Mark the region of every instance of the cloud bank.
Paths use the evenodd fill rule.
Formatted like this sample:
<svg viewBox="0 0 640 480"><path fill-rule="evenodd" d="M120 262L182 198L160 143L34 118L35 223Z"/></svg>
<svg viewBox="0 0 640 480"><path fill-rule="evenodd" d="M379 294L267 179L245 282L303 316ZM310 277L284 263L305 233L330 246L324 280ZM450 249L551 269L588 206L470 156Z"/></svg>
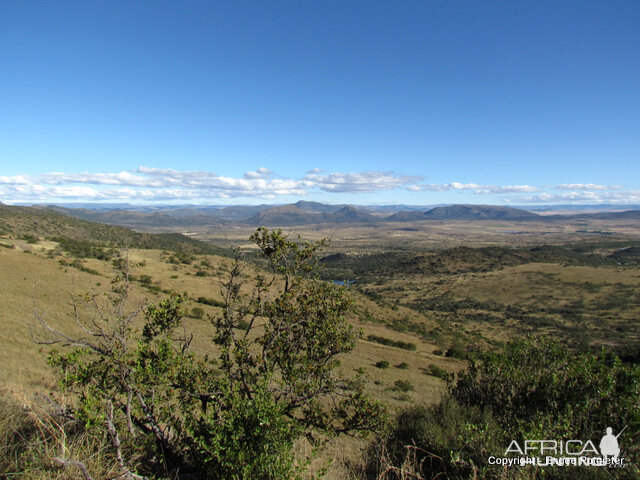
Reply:
<svg viewBox="0 0 640 480"><path fill-rule="evenodd" d="M422 176L400 174L393 171L327 172L315 167L300 178L285 178L264 167L249 171L238 177L223 176L209 171L187 171L141 166L131 171L93 173L72 173L54 172L38 175L0 176L0 201L19 203L57 201L109 201L158 202L203 202L227 199L275 199L279 197L301 197L314 193L337 194L362 194L404 190L415 193L416 203L431 203L439 201L438 194L444 192L465 192L472 195L489 196L497 203L640 203L640 190L631 190L619 185L604 185L592 183L569 183L550 186L539 186L523 184L507 185L451 182L441 184L425 183Z"/></svg>
<svg viewBox="0 0 640 480"><path fill-rule="evenodd" d="M417 176L400 175L394 172L380 172L372 171L343 173L339 172L325 173L319 169L310 170L303 178L285 178L277 176L270 170L263 167L245 173L240 177L228 177L205 171L182 171L171 169L161 169L142 166L135 170L112 173L71 173L53 172L35 176L0 176L0 196L11 201L42 201L61 198L73 200L130 200L153 201L182 200L209 200L233 198L254 198L271 199L281 196L303 196L318 191L330 193L371 193L407 187L422 179Z"/></svg>

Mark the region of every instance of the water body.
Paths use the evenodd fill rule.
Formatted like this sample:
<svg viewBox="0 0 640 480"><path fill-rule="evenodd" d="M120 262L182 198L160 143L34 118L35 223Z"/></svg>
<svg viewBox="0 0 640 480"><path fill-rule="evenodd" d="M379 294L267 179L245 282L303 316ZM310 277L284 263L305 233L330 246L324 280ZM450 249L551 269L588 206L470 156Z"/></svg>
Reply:
<svg viewBox="0 0 640 480"><path fill-rule="evenodd" d="M333 280L333 283L337 285L344 285L348 286L355 283L357 281L355 280Z"/></svg>

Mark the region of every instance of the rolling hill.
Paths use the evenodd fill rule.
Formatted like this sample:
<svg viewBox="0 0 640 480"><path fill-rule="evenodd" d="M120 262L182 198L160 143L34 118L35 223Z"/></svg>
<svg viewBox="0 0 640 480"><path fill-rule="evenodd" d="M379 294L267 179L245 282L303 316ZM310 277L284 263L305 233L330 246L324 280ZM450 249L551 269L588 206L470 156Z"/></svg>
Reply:
<svg viewBox="0 0 640 480"><path fill-rule="evenodd" d="M430 210L421 212L413 211L409 211L399 212L386 218L387 221L407 221L430 220L536 220L541 219L541 216L524 210L510 207L483 205L452 205L450 206L437 207Z"/></svg>
<svg viewBox="0 0 640 480"><path fill-rule="evenodd" d="M325 205L321 208L314 205L308 205L312 202L298 202L297 204L293 204L275 207L262 211L250 218L246 223L257 226L285 226L336 223L337 224L371 222L377 221L377 217L349 205L343 206L333 206Z"/></svg>
<svg viewBox="0 0 640 480"><path fill-rule="evenodd" d="M127 209L113 209L103 210L79 208L73 208L61 207L53 205L48 205L40 208L50 210L73 217L93 222L124 226L133 228L140 227L160 227L191 226L219 226L225 224L226 221L207 214L197 210L192 210L190 215L169 214L169 211L165 212L149 212Z"/></svg>
<svg viewBox="0 0 640 480"><path fill-rule="evenodd" d="M124 227L93 222L73 217L47 209L40 209L27 207L0 205L0 234L11 234L15 236L32 236L48 238L62 238L95 243L101 245L127 246L132 248L183 250L193 253L226 255L228 253L220 248L188 237L178 233L170 233L152 234L136 232Z"/></svg>

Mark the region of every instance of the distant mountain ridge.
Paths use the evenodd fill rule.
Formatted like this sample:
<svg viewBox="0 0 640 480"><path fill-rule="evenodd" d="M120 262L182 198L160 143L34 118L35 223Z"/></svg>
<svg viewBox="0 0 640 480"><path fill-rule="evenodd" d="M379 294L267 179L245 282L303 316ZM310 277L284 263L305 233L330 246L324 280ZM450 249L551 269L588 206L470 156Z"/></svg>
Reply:
<svg viewBox="0 0 640 480"><path fill-rule="evenodd" d="M198 212L187 216L173 216L163 212L116 209L103 210L75 209L50 205L38 208L49 210L73 217L93 222L130 227L142 226L149 227L187 226L206 225L219 225L225 223L224 220L203 214Z"/></svg>
<svg viewBox="0 0 640 480"><path fill-rule="evenodd" d="M540 215L524 210L511 207L484 205L452 205L450 206L436 207L430 210L421 212L416 211L410 212L399 212L388 217L386 221L405 221L428 220L524 220L539 219Z"/></svg>
<svg viewBox="0 0 640 480"><path fill-rule="evenodd" d="M344 204L334 205L301 200L295 203L282 205L271 205L212 207L187 206L183 208L173 207L162 210L72 208L53 205L39 206L34 208L52 210L62 214L90 221L129 227L169 227L224 226L232 223L268 227L322 224L366 224L380 222L464 221L530 221L549 222L581 219L624 220L640 219L640 210L614 211L603 211L587 213L577 212L569 214L549 214L543 215L520 208L504 206L459 204L420 209L411 205L405 210L396 211L403 205L385 206L357 206Z"/></svg>
<svg viewBox="0 0 640 480"><path fill-rule="evenodd" d="M246 223L257 226L285 226L304 225L324 223L354 223L371 222L376 221L376 217L368 213L349 205L340 206L334 205L315 204L315 202L297 202L299 203L270 208L262 211L247 220Z"/></svg>

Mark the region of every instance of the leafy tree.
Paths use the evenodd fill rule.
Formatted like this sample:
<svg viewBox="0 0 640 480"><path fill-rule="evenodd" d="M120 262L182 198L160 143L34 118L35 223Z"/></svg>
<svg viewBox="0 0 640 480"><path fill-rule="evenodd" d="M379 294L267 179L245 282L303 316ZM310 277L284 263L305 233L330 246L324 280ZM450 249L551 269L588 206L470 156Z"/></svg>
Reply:
<svg viewBox="0 0 640 480"><path fill-rule="evenodd" d="M129 278L126 260L113 263L120 271L105 302L95 295L82 299L94 307L96 314L84 319L78 301L73 303L77 323L87 335L77 338L52 328L35 312L47 336L41 342L69 346L72 350L50 355L50 363L60 371L63 387L78 393L78 403L72 414L97 436L107 437L125 477L193 471L203 478L263 479L293 477L297 470L292 453L293 442L303 434L313 442L329 434L366 432L380 429L386 420L383 408L365 394L362 378L342 378L337 374L338 356L352 350L359 335L346 319L352 302L343 288L316 279L316 253L326 242L292 242L280 232L261 228L251 237L269 267L269 273L260 272L253 283L246 281L245 264L238 256L224 285L224 304L222 316L213 319L215 345L209 356L198 356L190 350L191 337L182 327L183 297L175 294L158 303L131 308L128 293Z"/></svg>
<svg viewBox="0 0 640 480"><path fill-rule="evenodd" d="M231 269L224 293L225 305L223 315L216 320L216 342L221 348L219 365L223 373L218 382L220 392L212 406L199 416L188 415L197 419L199 447L206 455L210 473L242 465L243 471L233 472L239 477L265 478L261 470L244 473L248 469L247 458L237 456L250 454L255 459L255 452L276 452L278 459L270 463L281 469L271 477L282 476L292 463L287 459L294 439L303 434L313 441L315 432L328 434L376 430L383 426L384 412L380 405L366 396L362 379L342 379L336 375L337 356L353 350L358 334L345 318L352 304L344 289L314 278L317 268L316 251L324 245L324 241L299 243L288 240L280 231L269 231L261 227L251 238L259 248L259 254L268 261L271 275L257 274L252 293L243 292L243 264L238 259ZM221 414L229 428L224 433L239 442L234 449L211 441L219 435ZM257 457L255 467L261 469L270 464ZM254 430L238 427L237 422L261 427ZM237 418L239 405L247 406L241 417Z"/></svg>
<svg viewBox="0 0 640 480"><path fill-rule="evenodd" d="M113 454L117 459L125 477L134 478L139 476L132 467L138 465L144 474L163 470L182 463L186 452L182 433L176 429L182 423L174 408L181 396L189 394L187 381L199 373L206 374L206 369L189 351L190 337L174 335L181 322L183 297L175 294L157 304L149 304L127 309L129 284L127 261L117 263L122 269L112 283L111 293L104 300L95 294L72 300L76 324L87 334L82 337L73 337L51 327L35 312L47 336L40 343L59 344L73 349L62 353L53 351L48 360L61 373L61 384L67 390L77 393L79 401L72 415L84 424L88 431L99 437L106 436L111 442ZM92 307L92 314L85 318L81 302ZM145 319L141 330L137 319L141 314Z"/></svg>

